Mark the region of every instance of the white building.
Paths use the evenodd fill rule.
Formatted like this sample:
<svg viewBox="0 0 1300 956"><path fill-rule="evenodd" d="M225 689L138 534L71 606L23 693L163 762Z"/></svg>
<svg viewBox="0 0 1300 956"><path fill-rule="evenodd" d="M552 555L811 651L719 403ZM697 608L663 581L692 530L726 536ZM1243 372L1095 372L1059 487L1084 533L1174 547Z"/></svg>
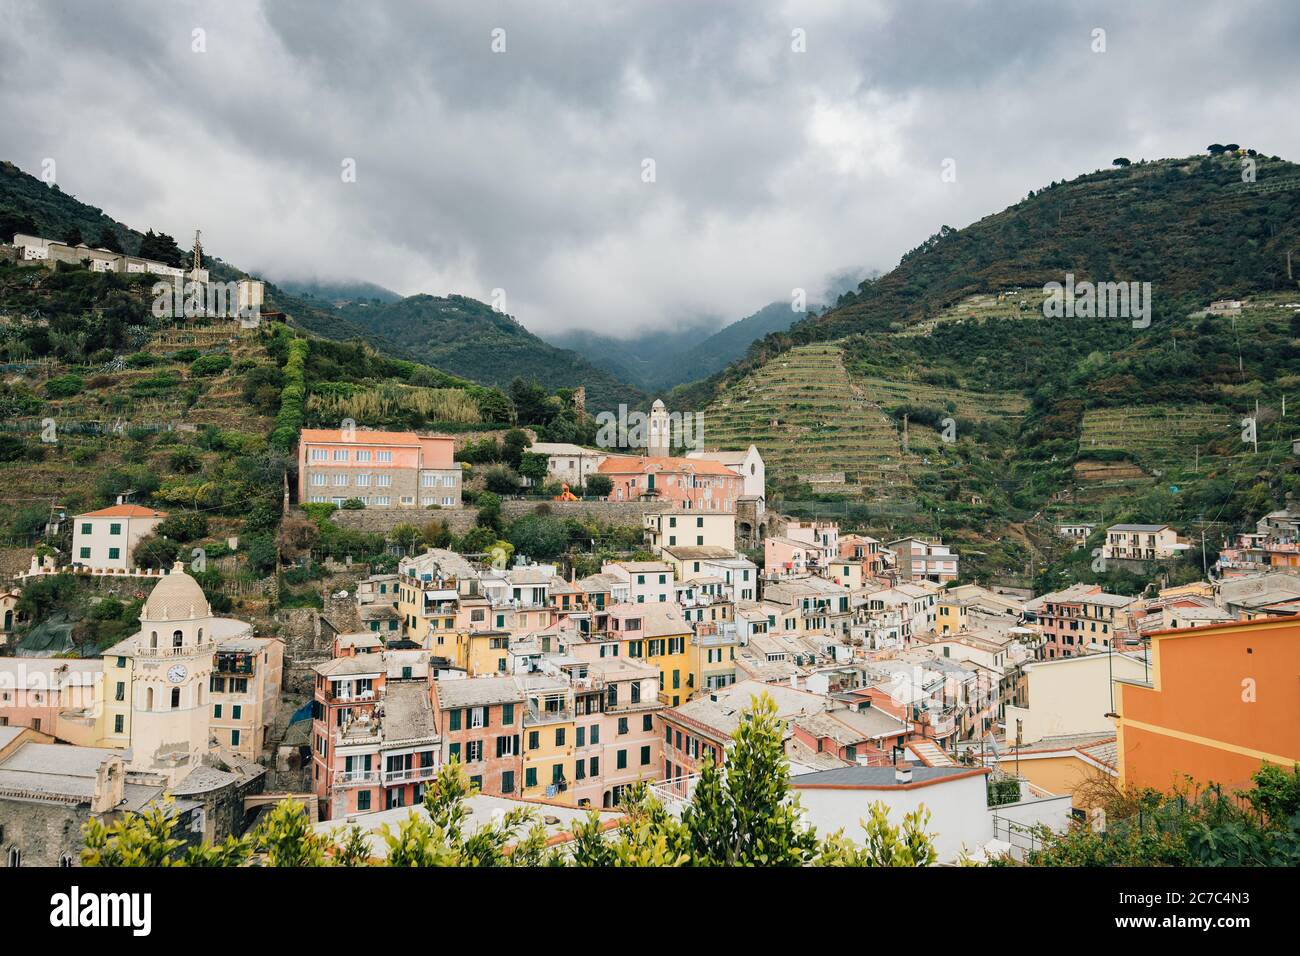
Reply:
<svg viewBox="0 0 1300 956"><path fill-rule="evenodd" d="M926 581L943 584L953 581L959 576L959 556L947 546L913 537L888 542L888 548L895 556L900 580L913 582Z"/></svg>
<svg viewBox="0 0 1300 956"><path fill-rule="evenodd" d="M103 652L104 660L120 670L129 689L129 720L109 729L108 741L121 745L115 734L129 733L130 769L165 774L172 784L189 774L209 751L212 715L210 683L217 644L239 637L252 637L251 625L238 620L215 617L198 583L177 562L170 573L156 585L140 611L140 632Z"/></svg>
<svg viewBox="0 0 1300 956"><path fill-rule="evenodd" d="M686 458L715 461L739 473L744 478L743 495L765 500L765 464L756 446L751 444L746 451L688 452Z"/></svg>
<svg viewBox="0 0 1300 956"><path fill-rule="evenodd" d="M923 807L931 815L923 828L932 835L939 863L954 863L964 852L976 856L994 837L993 820L988 806L986 778L989 771L983 768L910 766L904 763L897 766L851 766L792 776L790 783L792 793L799 798L807 821L822 835L842 829L846 838L861 846L866 836L860 821L869 818L872 803L884 803L891 825L901 825L905 816Z"/></svg>
<svg viewBox="0 0 1300 956"><path fill-rule="evenodd" d="M96 571L115 571L122 572L134 569L134 550L140 539L151 533L167 516L166 512L131 504L120 504L74 517L72 553L72 563Z"/></svg>
<svg viewBox="0 0 1300 956"><path fill-rule="evenodd" d="M568 443L556 443L536 442L527 450L531 453L548 456L547 479L568 484L572 488L585 486L589 477L597 473L600 465L608 456L603 452Z"/></svg>

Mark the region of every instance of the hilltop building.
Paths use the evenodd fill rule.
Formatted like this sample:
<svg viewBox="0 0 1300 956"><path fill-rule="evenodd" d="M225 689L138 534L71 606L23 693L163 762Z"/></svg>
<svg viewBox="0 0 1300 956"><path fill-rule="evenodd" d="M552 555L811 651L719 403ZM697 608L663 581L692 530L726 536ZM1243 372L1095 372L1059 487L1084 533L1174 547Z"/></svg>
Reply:
<svg viewBox="0 0 1300 956"><path fill-rule="evenodd" d="M141 538L150 534L167 516L167 512L132 504L118 504L75 516L73 522L72 565L96 572L127 572L135 569L134 551Z"/></svg>

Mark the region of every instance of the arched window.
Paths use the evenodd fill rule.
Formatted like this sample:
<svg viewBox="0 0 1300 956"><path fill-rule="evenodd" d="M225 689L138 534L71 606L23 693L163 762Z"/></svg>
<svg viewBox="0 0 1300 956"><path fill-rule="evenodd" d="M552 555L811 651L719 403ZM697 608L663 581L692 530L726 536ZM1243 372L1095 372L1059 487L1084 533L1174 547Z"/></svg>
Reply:
<svg viewBox="0 0 1300 956"><path fill-rule="evenodd" d="M171 708L176 709L180 707L180 696L181 694L179 686L171 689Z"/></svg>
<svg viewBox="0 0 1300 956"><path fill-rule="evenodd" d="M173 632L172 639L172 648L180 648L183 643L183 631L178 629Z"/></svg>
<svg viewBox="0 0 1300 956"><path fill-rule="evenodd" d="M58 862L58 866L62 868L69 868L73 866L73 859L71 855L66 853L61 855Z"/></svg>
<svg viewBox="0 0 1300 956"><path fill-rule="evenodd" d="M8 852L7 863L9 867L14 868L21 866L21 852L19 848L15 846L11 846Z"/></svg>
<svg viewBox="0 0 1300 956"><path fill-rule="evenodd" d="M154 687L148 687L146 693L146 711L152 711L154 708Z"/></svg>
<svg viewBox="0 0 1300 956"><path fill-rule="evenodd" d="M197 639L199 643L202 643L203 637L203 629L200 627L197 632Z"/></svg>
<svg viewBox="0 0 1300 956"><path fill-rule="evenodd" d="M156 631L152 631L150 638L150 650L157 650L158 646L158 635Z"/></svg>

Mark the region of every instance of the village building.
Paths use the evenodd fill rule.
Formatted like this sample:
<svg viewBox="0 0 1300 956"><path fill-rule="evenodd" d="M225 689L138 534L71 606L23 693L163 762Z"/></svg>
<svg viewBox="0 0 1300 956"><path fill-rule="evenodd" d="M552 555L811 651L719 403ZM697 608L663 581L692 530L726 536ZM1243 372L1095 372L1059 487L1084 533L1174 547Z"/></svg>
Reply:
<svg viewBox="0 0 1300 956"><path fill-rule="evenodd" d="M461 503L462 468L454 461L454 439L448 436L423 436L412 433L346 429L302 429L298 449L298 500L303 503L333 503L339 506L350 500L359 500L366 508L401 508L458 507Z"/></svg>

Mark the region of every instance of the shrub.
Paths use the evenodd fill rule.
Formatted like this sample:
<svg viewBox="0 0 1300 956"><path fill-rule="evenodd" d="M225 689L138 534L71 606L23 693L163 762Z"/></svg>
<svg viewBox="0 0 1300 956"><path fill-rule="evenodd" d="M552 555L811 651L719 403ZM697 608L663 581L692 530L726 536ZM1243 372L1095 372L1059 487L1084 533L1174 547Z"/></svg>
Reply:
<svg viewBox="0 0 1300 956"><path fill-rule="evenodd" d="M190 364L190 373L197 377L204 377L218 374L228 369L232 362L228 355L220 354L202 355Z"/></svg>
<svg viewBox="0 0 1300 956"><path fill-rule="evenodd" d="M83 390L85 383L81 376L73 374L69 374L49 379L45 385L46 395L50 398L65 398L75 396Z"/></svg>

